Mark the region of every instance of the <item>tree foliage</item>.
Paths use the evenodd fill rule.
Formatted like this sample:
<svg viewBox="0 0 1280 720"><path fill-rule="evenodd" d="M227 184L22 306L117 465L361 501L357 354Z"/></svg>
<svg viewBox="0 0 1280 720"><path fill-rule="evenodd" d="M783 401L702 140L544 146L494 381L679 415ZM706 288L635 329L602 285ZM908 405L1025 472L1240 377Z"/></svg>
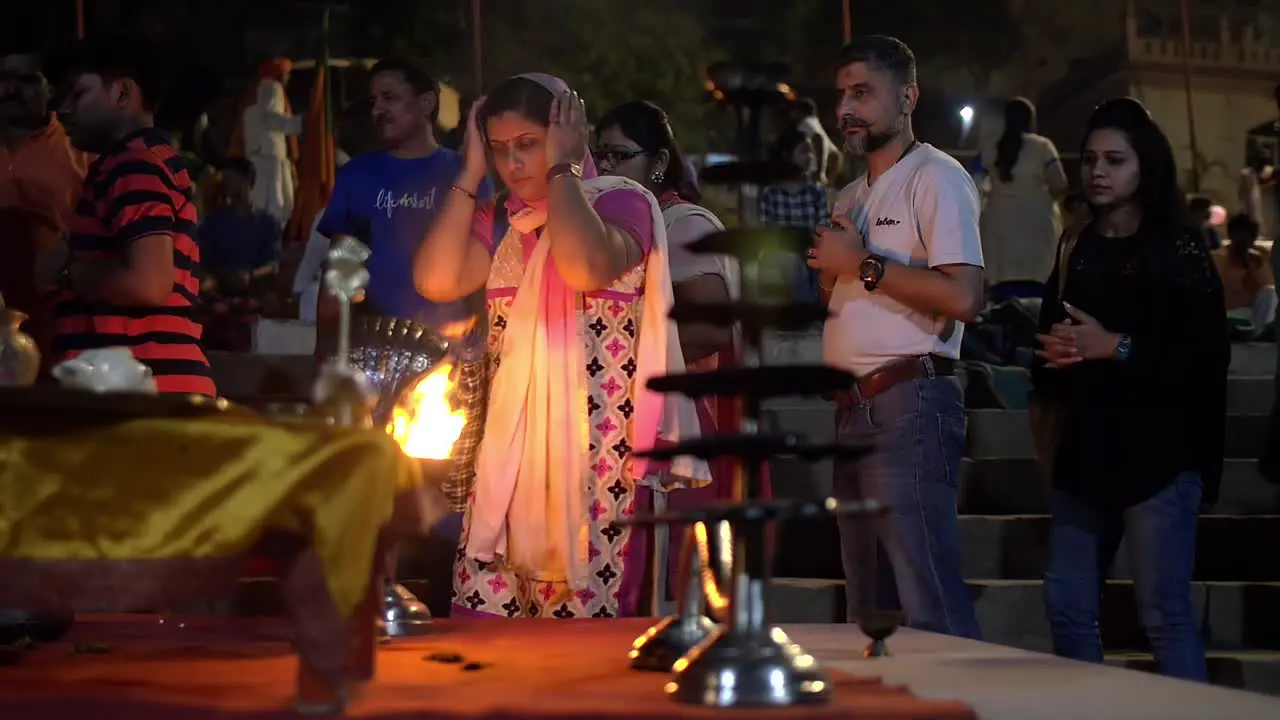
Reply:
<svg viewBox="0 0 1280 720"><path fill-rule="evenodd" d="M703 69L714 60L783 61L792 66L795 87L820 99L830 86L832 62L842 42L841 0L646 0L540 0L536 2L482 0L484 83L490 87L501 78L522 72L541 71L561 75L582 94L593 117L619 103L635 99L649 99L667 110L682 142L693 149L732 147L732 120L707 102L702 87ZM931 68L966 69L979 87L998 69L1016 57L1023 45L1023 34L1007 0L896 0L890 3L850 0L853 32L897 35L914 49L927 81ZM467 92L474 92L471 3L466 1L385 0L352 4L348 22L355 43L367 54L412 54L429 60L447 80Z"/></svg>
<svg viewBox="0 0 1280 720"><path fill-rule="evenodd" d="M621 102L647 98L667 110L679 136L688 145L699 147L706 144L706 102L702 85L702 69L719 55L703 41L699 19L677 0L651 0L642 4L617 0L541 0L537 3L483 2L482 9L483 72L487 88L506 77L525 72L547 72L564 78L582 95L593 118ZM388 0L375 13L356 5L352 25L363 24L363 45L372 54L391 52L421 56L437 67L440 75L467 93L474 93L471 11L469 2L422 2L414 0Z"/></svg>

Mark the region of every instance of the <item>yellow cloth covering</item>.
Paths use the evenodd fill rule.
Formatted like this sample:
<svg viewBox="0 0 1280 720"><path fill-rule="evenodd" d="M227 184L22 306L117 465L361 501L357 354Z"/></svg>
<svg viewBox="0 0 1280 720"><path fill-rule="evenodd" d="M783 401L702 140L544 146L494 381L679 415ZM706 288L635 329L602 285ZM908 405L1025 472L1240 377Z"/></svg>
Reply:
<svg viewBox="0 0 1280 720"><path fill-rule="evenodd" d="M421 485L421 471L384 432L299 423L277 424L243 411L170 419L104 419L100 416L17 413L0 408L0 558L22 561L114 561L229 558L248 552L267 530L298 531L318 553L336 609L348 617L368 587L378 535L391 519L396 494Z"/></svg>

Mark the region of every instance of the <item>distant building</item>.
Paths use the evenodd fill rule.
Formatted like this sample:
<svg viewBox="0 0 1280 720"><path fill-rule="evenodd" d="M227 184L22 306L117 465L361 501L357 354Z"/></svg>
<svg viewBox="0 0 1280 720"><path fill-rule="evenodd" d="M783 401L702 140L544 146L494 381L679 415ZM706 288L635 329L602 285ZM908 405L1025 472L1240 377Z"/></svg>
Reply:
<svg viewBox="0 0 1280 720"><path fill-rule="evenodd" d="M1200 170L1201 190L1233 210L1239 173L1246 163L1250 131L1278 117L1273 89L1280 80L1280 0L1191 0L1189 19L1191 37L1190 68L1197 157L1192 157L1184 70L1182 25L1178 0L1129 0L1115 27L1110 27L1113 15L1094 16L1091 31L1096 39L1115 38L1093 54L1071 64L1059 79L1045 87L1037 98L1041 132L1056 141L1065 158L1080 146L1082 128L1090 111L1102 100L1130 94L1143 102L1168 134L1186 185L1195 166Z"/></svg>

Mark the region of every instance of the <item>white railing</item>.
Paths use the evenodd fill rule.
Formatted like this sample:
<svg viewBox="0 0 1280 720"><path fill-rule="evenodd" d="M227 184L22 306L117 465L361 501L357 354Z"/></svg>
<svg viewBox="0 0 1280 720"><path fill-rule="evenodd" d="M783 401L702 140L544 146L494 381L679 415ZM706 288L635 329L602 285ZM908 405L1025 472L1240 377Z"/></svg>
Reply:
<svg viewBox="0 0 1280 720"><path fill-rule="evenodd" d="M1190 59L1193 67L1207 67L1273 71L1280 71L1280 49L1258 41L1251 32L1242 33L1237 40L1228 26L1227 17L1222 17L1221 39L1215 42L1193 41L1190 48ZM1132 61L1183 64L1183 43L1180 37L1140 37L1136 19L1131 11L1126 21L1128 58Z"/></svg>

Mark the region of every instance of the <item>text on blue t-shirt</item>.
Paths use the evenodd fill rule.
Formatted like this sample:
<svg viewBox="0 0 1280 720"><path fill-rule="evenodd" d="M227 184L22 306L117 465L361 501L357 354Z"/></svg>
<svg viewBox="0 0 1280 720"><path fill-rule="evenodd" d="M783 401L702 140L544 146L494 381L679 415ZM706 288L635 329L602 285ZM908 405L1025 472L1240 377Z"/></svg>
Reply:
<svg viewBox="0 0 1280 720"><path fill-rule="evenodd" d="M466 318L469 311L465 301L438 303L427 300L418 293L412 278L414 254L443 204L451 185L461 169L463 161L459 154L446 148L440 148L425 157L408 159L398 158L384 151L373 152L355 157L338 172L333 192L317 230L324 236L351 235L366 243L372 252L367 267L370 277L365 300L376 314L406 318L432 327ZM482 200L493 191L487 179L476 194Z"/></svg>

